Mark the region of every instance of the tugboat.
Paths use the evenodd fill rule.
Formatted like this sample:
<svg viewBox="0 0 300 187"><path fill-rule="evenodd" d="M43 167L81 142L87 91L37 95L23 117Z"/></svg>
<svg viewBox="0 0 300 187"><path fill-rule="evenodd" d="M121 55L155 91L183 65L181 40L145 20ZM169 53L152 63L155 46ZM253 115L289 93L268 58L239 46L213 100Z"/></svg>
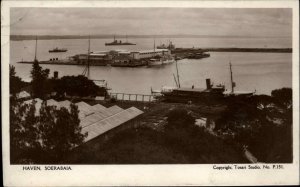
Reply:
<svg viewBox="0 0 300 187"><path fill-rule="evenodd" d="M64 48L59 49L57 46L56 48L55 48L51 50L49 50L49 53L64 52L67 52L68 50Z"/></svg>
<svg viewBox="0 0 300 187"><path fill-rule="evenodd" d="M122 42L121 40L119 41L115 39L115 35L114 37L114 41L110 43L105 43L105 46L120 45L136 45L136 44L128 42L127 39L127 35L126 38L126 42Z"/></svg>
<svg viewBox="0 0 300 187"><path fill-rule="evenodd" d="M176 61L175 60L173 57L169 56L164 56L162 57L152 58L148 60L148 61L147 65L150 66L156 66L161 65L170 64Z"/></svg>
<svg viewBox="0 0 300 187"><path fill-rule="evenodd" d="M157 66L161 65L170 64L174 62L175 62L175 58L171 55L165 54L162 56L156 56L148 60L147 63L148 66ZM154 46L153 50L155 50L152 52L155 52L156 47L155 46L155 39L154 42Z"/></svg>
<svg viewBox="0 0 300 187"><path fill-rule="evenodd" d="M215 85L211 84L210 79L206 79L206 88L194 88L194 85L190 88L184 87L178 87L174 89L169 90L165 90L163 89L161 93L162 95L163 100L167 101L176 102L181 102L185 103L190 102L199 102L214 101L218 101L224 97L225 86L221 84L217 85Z"/></svg>
<svg viewBox="0 0 300 187"><path fill-rule="evenodd" d="M211 103L220 101L224 98L224 94L225 88L224 84L214 85L212 84L210 79L206 79L206 88L196 88L193 86L189 88L187 87L181 87L179 77L177 64L177 60L176 63L177 76L173 74L176 85L176 87L168 87L164 86L160 91L153 91L151 87L151 92L155 97L157 99L168 102L190 103L205 102L211 102Z"/></svg>

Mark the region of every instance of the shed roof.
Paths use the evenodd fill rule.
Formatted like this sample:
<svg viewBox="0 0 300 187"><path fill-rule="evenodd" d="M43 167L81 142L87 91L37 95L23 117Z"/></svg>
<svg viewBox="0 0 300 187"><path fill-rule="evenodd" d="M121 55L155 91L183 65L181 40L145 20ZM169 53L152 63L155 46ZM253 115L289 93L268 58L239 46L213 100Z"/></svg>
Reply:
<svg viewBox="0 0 300 187"><path fill-rule="evenodd" d="M58 105L59 108L64 107L68 109L69 111L71 103L69 100L66 100L58 102L59 106Z"/></svg>
<svg viewBox="0 0 300 187"><path fill-rule="evenodd" d="M81 123L80 123L82 127L84 127L92 124L98 121L102 120L106 118L122 111L124 110L117 106L112 106L114 107L110 109L103 106L99 104L97 104L90 107L93 109L94 113L90 115L86 116L83 119L82 117Z"/></svg>
<svg viewBox="0 0 300 187"><path fill-rule="evenodd" d="M91 105L90 107L90 105L86 103L81 101L82 102L75 103L77 104L74 104L78 106L79 114L79 118L83 118L94 113L94 111L92 107Z"/></svg>
<svg viewBox="0 0 300 187"><path fill-rule="evenodd" d="M109 111L114 114L118 113L119 112L123 111L123 109L116 105L109 107L108 110Z"/></svg>
<svg viewBox="0 0 300 187"><path fill-rule="evenodd" d="M143 113L144 112L134 107L131 107L131 108L124 110L116 114L104 119L90 125L84 127L82 130L83 133L87 132L89 134L88 135L84 141L88 141L112 129L132 119Z"/></svg>
<svg viewBox="0 0 300 187"><path fill-rule="evenodd" d="M55 106L59 108L60 107L58 102L53 99L50 99L46 101L48 107L49 106Z"/></svg>

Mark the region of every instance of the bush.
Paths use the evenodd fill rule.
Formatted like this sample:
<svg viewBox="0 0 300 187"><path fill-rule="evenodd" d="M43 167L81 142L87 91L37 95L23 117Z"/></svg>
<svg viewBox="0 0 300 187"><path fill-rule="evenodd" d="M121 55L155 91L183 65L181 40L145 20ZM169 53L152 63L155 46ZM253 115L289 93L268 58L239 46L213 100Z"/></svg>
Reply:
<svg viewBox="0 0 300 187"><path fill-rule="evenodd" d="M289 109L292 105L292 89L290 88L284 88L280 89L277 89L272 91L271 94L274 99L278 105L285 107L287 109Z"/></svg>
<svg viewBox="0 0 300 187"><path fill-rule="evenodd" d="M89 96L104 95L106 94L106 90L97 86L93 81L82 75L78 75L80 76L65 76L60 79L53 79L52 82L54 91L58 93L58 95L62 95L66 94L72 96L77 96L84 97Z"/></svg>
<svg viewBox="0 0 300 187"><path fill-rule="evenodd" d="M110 100L111 103L116 103L117 101L118 100L114 97L113 96Z"/></svg>
<svg viewBox="0 0 300 187"><path fill-rule="evenodd" d="M187 110L183 109L177 108L170 111L167 116L168 117L167 122L168 120L167 128L171 128L169 129L176 128L188 128L194 125L195 123L195 118L189 114Z"/></svg>
<svg viewBox="0 0 300 187"><path fill-rule="evenodd" d="M286 162L292 162L292 94L292 90L288 88L282 88L284 89L272 90L272 96L262 95L257 95L247 98L232 97L227 104L227 108L216 121L216 126L215 131L217 131L221 134L226 134L226 132L233 132L235 136L231 137L233 141L241 145L247 145L249 149L260 162L277 162L281 163ZM282 110L282 107L286 109L288 110ZM274 121L280 121L279 124Z"/></svg>

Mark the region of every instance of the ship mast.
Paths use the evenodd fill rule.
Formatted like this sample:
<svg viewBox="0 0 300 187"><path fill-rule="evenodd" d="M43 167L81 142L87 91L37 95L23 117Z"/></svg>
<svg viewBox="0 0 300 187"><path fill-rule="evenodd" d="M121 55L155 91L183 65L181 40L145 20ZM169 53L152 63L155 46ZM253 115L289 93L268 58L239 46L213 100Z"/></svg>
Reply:
<svg viewBox="0 0 300 187"><path fill-rule="evenodd" d="M154 40L154 53L155 51L155 47L156 49L155 42L155 37Z"/></svg>
<svg viewBox="0 0 300 187"><path fill-rule="evenodd" d="M235 86L233 81L232 68L231 62L229 63L230 67L230 71L231 85L231 93L234 93L234 86Z"/></svg>
<svg viewBox="0 0 300 187"><path fill-rule="evenodd" d="M175 60L176 65L177 77L178 81L177 79L178 83L178 87L180 88L180 84L179 75L178 71L177 60Z"/></svg>
<svg viewBox="0 0 300 187"><path fill-rule="evenodd" d="M90 75L90 66L89 62L90 54L90 37L89 35L88 46L88 52L87 65L87 69L88 67L87 72L87 76L89 79Z"/></svg>
<svg viewBox="0 0 300 187"><path fill-rule="evenodd" d="M88 44L88 48L87 61L87 65L84 70L82 74L88 78L89 80L90 72L90 65L89 61L90 55L90 35L89 37Z"/></svg>
<svg viewBox="0 0 300 187"><path fill-rule="evenodd" d="M35 53L34 62L38 61L37 60L37 37L36 35L36 40L35 49Z"/></svg>

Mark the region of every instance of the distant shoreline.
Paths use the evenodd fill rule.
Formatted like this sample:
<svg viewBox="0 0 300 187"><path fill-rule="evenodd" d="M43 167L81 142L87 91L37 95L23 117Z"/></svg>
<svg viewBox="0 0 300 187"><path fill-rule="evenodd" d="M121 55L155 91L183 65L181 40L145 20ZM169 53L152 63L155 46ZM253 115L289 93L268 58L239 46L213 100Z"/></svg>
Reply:
<svg viewBox="0 0 300 187"><path fill-rule="evenodd" d="M92 39L110 39L114 38L114 36L118 39L119 38L126 38L126 35L91 35L92 36L84 35L37 35L39 36L31 35L10 35L10 40L13 41L31 40L35 40L37 36L38 41L39 40L47 40L68 39L88 39L89 37ZM179 38L290 38L287 36L231 36L211 35L127 35L128 38Z"/></svg>
<svg viewBox="0 0 300 187"><path fill-rule="evenodd" d="M292 48L234 48L228 47L230 48L177 48L173 50L172 51L173 54L183 54L192 53L211 52L251 52L270 53L292 53Z"/></svg>
<svg viewBox="0 0 300 187"><path fill-rule="evenodd" d="M202 48L202 50L209 52L253 52L270 53L292 53L292 48Z"/></svg>

